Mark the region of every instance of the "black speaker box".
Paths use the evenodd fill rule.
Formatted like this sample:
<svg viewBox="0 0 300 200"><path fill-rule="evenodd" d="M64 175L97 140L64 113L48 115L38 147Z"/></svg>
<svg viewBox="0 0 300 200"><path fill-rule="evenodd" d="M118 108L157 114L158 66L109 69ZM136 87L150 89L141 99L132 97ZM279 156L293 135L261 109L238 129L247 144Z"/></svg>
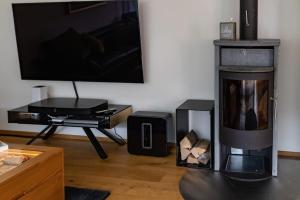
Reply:
<svg viewBox="0 0 300 200"><path fill-rule="evenodd" d="M173 127L172 122L173 124L172 116L170 113L156 112L150 112L140 111L136 112L130 116L127 121L128 152L132 154L144 155L159 156L165 156L169 154L169 148L167 138L167 136L171 134Z"/></svg>

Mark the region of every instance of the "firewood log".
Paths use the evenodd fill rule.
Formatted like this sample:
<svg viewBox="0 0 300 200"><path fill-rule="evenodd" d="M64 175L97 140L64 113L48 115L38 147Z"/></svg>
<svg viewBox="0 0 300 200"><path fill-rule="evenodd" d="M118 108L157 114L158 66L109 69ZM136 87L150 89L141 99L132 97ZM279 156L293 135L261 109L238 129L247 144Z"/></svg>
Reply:
<svg viewBox="0 0 300 200"><path fill-rule="evenodd" d="M196 158L191 154L190 154L187 159L187 163L192 164L199 164L199 160Z"/></svg>
<svg viewBox="0 0 300 200"><path fill-rule="evenodd" d="M180 147L181 156L181 160L186 160L190 154L190 152L191 154L190 149Z"/></svg>
<svg viewBox="0 0 300 200"><path fill-rule="evenodd" d="M211 149L209 148L205 153L201 154L198 158L199 163L206 165L209 161L211 158Z"/></svg>
<svg viewBox="0 0 300 200"><path fill-rule="evenodd" d="M196 158L197 158L202 154L206 152L210 144L211 143L207 140L201 139L203 140L200 140L195 144L191 150L192 155Z"/></svg>
<svg viewBox="0 0 300 200"><path fill-rule="evenodd" d="M180 142L180 146L181 148L190 149L193 147L198 140L198 138L195 132L193 130L189 132Z"/></svg>

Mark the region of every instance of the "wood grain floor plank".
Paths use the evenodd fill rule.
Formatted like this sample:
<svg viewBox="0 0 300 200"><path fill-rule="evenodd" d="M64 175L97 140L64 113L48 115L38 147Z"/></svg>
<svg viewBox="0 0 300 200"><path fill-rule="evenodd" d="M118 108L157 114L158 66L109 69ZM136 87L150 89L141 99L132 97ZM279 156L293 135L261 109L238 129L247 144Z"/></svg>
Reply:
<svg viewBox="0 0 300 200"><path fill-rule="evenodd" d="M132 155L128 154L126 145L120 146L111 142L100 142L109 156L107 160L100 160L93 147L88 141L80 140L72 140L57 138L53 137L47 141L39 140L33 144L37 145L63 147L65 151L65 184L69 186L96 189L109 190L111 194L108 199L113 200L154 200L178 200L182 199L178 189L181 176L185 173L186 169L175 166L175 152L174 148L168 157L153 157ZM8 137L1 137L5 142L23 144L29 139Z"/></svg>

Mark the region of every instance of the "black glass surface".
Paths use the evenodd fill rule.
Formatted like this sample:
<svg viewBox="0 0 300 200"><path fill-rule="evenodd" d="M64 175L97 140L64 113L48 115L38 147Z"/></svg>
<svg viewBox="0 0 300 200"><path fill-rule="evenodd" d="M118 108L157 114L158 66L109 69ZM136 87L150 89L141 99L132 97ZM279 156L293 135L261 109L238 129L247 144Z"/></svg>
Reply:
<svg viewBox="0 0 300 200"><path fill-rule="evenodd" d="M256 156L238 155L229 155L228 158L225 169L226 172L245 173L256 173L261 174L265 173L265 168L264 157L262 156Z"/></svg>
<svg viewBox="0 0 300 200"><path fill-rule="evenodd" d="M236 80L224 79L223 92L224 90L223 107L223 125L229 128L241 130L262 130L268 128L268 108L269 90L268 92L269 84L269 80Z"/></svg>
<svg viewBox="0 0 300 200"><path fill-rule="evenodd" d="M97 1L75 2L35 3L22 3L12 4L13 10L20 65L22 79L37 80L57 80L80 81L119 82L140 83L144 82L141 55L140 31L139 26L138 5L136 0L118 1Z"/></svg>

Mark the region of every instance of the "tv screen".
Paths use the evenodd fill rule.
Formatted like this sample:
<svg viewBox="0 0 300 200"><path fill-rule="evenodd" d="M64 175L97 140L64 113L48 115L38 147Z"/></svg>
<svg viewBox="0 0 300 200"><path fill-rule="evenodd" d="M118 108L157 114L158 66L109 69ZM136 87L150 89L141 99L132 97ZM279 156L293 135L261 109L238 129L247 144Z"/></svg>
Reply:
<svg viewBox="0 0 300 200"><path fill-rule="evenodd" d="M18 3L12 4L19 58L22 79L29 80L55 80L78 81L115 82L143 83L143 75L140 36L138 10L138 4L136 0L121 0L119 1L95 1L73 2L35 3Z"/></svg>

